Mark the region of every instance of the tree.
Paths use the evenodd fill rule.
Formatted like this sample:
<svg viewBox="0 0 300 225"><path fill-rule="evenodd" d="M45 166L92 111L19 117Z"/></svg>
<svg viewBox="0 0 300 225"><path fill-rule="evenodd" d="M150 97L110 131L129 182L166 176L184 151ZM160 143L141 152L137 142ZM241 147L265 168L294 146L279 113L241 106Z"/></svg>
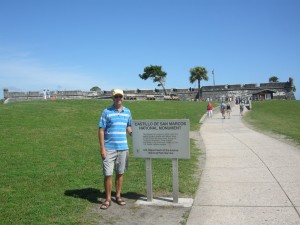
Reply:
<svg viewBox="0 0 300 225"><path fill-rule="evenodd" d="M275 83L279 82L278 79L279 81L278 77L274 76L273 76L269 78L269 82L271 83Z"/></svg>
<svg viewBox="0 0 300 225"><path fill-rule="evenodd" d="M158 86L161 86L163 89L165 95L167 95L167 93L164 86L167 74L167 73L162 70L162 66L152 65L151 65L144 68L144 72L143 74L139 74L139 77L144 80L146 80L149 78L153 80L153 82L157 82L159 83Z"/></svg>
<svg viewBox="0 0 300 225"><path fill-rule="evenodd" d="M195 67L191 69L190 70L190 75L189 79L191 84L192 84L196 81L198 81L198 99L200 99L200 81L203 80L208 81L207 70L203 67L198 66L196 67Z"/></svg>
<svg viewBox="0 0 300 225"><path fill-rule="evenodd" d="M99 92L102 90L97 86L95 86L91 88L90 91L94 91Z"/></svg>

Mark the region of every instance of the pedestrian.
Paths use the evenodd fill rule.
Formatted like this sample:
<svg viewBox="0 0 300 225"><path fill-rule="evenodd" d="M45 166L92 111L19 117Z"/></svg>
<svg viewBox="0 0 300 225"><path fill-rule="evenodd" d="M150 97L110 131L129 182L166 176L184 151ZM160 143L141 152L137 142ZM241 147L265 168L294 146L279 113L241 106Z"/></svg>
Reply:
<svg viewBox="0 0 300 225"><path fill-rule="evenodd" d="M113 171L115 170L116 175L115 178L116 194L115 199L116 203L122 206L126 205L126 202L122 199L121 194L122 187L123 181L123 175L128 165L128 146L126 133L132 136L132 126L131 128L132 119L130 110L122 105L124 99L124 95L123 91L119 89L116 89L112 91L113 105L103 110L101 117L100 117L98 133L103 170L104 180L104 185L106 198L102 203L100 209L108 209L111 204L112 180Z"/></svg>
<svg viewBox="0 0 300 225"><path fill-rule="evenodd" d="M220 106L220 110L223 118L225 119L225 115L226 105L222 100L222 102Z"/></svg>
<svg viewBox="0 0 300 225"><path fill-rule="evenodd" d="M46 98L49 99L50 99L50 93L49 89L47 89L46 94Z"/></svg>
<svg viewBox="0 0 300 225"><path fill-rule="evenodd" d="M226 106L226 110L228 119L230 119L231 111L231 106L229 102L228 102Z"/></svg>
<svg viewBox="0 0 300 225"><path fill-rule="evenodd" d="M212 118L213 114L213 105L209 102L207 106L207 114L209 118Z"/></svg>
<svg viewBox="0 0 300 225"><path fill-rule="evenodd" d="M243 115L244 105L243 101L241 102L240 103L240 115L242 116Z"/></svg>
<svg viewBox="0 0 300 225"><path fill-rule="evenodd" d="M43 91L43 97L46 101L47 97L47 93L45 88Z"/></svg>

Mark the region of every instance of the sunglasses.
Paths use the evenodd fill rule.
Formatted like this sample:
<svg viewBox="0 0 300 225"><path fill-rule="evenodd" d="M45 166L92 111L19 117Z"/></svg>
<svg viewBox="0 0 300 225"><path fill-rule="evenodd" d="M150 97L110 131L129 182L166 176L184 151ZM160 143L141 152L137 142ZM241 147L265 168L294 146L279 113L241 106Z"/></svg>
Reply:
<svg viewBox="0 0 300 225"><path fill-rule="evenodd" d="M123 96L119 95L114 96L115 99L119 98L123 98Z"/></svg>

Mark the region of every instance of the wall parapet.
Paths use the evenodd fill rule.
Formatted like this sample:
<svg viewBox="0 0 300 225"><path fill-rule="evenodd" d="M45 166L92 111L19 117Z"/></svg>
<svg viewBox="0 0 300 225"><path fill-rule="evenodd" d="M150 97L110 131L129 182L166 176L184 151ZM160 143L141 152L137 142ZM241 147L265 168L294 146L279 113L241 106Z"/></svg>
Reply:
<svg viewBox="0 0 300 225"><path fill-rule="evenodd" d="M280 99L290 99L294 100L295 98L293 91L293 82L276 82L278 83L242 84L233 84L209 86L201 86L200 99L205 100L209 99L215 101L220 99L246 96L250 96L262 90L267 90L274 91L275 98ZM146 89L124 90L125 99L130 100L158 100L177 99L190 101L193 100L198 99L198 88L172 88L170 89L166 89L169 97L166 97L162 89ZM76 90L69 90L67 91L50 91L50 95L47 99L97 99L110 99L113 91L105 91L96 92ZM14 101L43 100L44 98L43 92L38 91L20 92L11 92L7 89L3 89L5 102ZM155 96L150 98L149 96Z"/></svg>

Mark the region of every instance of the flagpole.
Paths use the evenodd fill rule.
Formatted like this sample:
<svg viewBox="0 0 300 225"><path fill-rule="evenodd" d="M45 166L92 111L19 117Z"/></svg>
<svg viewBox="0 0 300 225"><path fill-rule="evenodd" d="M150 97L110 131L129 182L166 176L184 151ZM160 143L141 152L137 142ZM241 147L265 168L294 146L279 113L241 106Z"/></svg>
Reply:
<svg viewBox="0 0 300 225"><path fill-rule="evenodd" d="M214 73L214 69L212 70L213 80L213 84L215 87L215 82Z"/></svg>

